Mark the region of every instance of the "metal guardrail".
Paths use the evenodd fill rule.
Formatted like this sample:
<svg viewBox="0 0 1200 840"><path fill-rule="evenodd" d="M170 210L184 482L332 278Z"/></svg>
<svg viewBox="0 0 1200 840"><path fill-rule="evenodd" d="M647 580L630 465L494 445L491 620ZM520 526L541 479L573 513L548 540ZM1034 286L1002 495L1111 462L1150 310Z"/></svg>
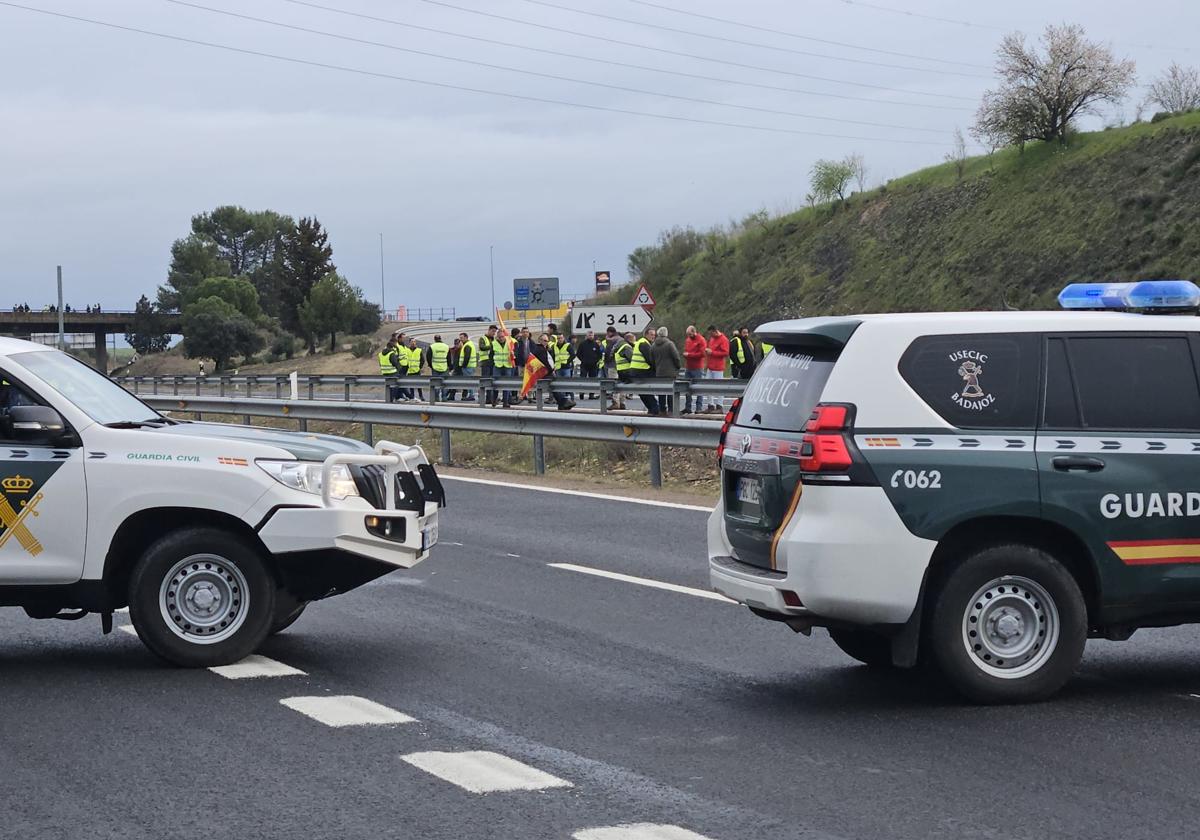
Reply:
<svg viewBox="0 0 1200 840"><path fill-rule="evenodd" d="M520 391L521 379L515 378L407 376L403 377L386 377L379 375L310 375L298 375L298 397L310 400L332 399L321 395L322 388L338 388L341 401L350 402L361 396L361 389L372 389L382 403L385 385L422 392L424 404L437 405L448 401L439 398L442 391ZM577 394L583 392L600 394L600 414L606 414L614 396L631 396L648 395L673 397L671 415L678 418L689 395L717 400L738 397L744 392L746 380L727 380L646 379L624 384L612 379L571 377L543 380L537 384L541 394ZM290 396L290 375L222 375L117 376L114 380L140 395L204 395L205 389L216 388L219 396L272 397L279 400Z"/></svg>
<svg viewBox="0 0 1200 840"><path fill-rule="evenodd" d="M545 436L649 445L651 484L661 487L661 445L713 449L719 443L720 427L709 421L642 416L575 414L553 411L506 411L490 408L457 406L446 403L431 405L395 404L325 400L284 400L183 395L177 396L142 396L147 403L160 411L193 413L200 419L205 413L241 417L248 426L251 417L297 420L305 430L308 420L362 424L367 442L372 443L374 425L405 426L441 430L443 463L451 462L451 430L528 435L533 437L535 473L545 472L544 443Z"/></svg>

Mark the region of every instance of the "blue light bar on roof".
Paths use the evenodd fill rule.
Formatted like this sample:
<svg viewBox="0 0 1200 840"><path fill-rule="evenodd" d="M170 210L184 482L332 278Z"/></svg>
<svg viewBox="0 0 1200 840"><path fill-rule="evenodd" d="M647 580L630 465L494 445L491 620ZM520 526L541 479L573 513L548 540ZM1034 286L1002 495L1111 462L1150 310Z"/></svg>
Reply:
<svg viewBox="0 0 1200 840"><path fill-rule="evenodd" d="M1175 310L1200 308L1200 287L1190 281L1178 280L1146 280L1132 283L1077 283L1068 285L1057 297L1061 308L1076 310Z"/></svg>

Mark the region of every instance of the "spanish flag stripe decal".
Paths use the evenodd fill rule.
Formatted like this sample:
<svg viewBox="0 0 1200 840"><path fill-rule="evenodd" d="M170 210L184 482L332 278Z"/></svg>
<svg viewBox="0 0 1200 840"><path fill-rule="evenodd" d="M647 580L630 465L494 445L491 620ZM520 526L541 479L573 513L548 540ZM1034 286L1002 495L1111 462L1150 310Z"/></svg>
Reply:
<svg viewBox="0 0 1200 840"><path fill-rule="evenodd" d="M1190 539L1171 540L1119 541L1107 543L1125 565L1133 566L1146 565L1183 564L1200 563L1200 540Z"/></svg>

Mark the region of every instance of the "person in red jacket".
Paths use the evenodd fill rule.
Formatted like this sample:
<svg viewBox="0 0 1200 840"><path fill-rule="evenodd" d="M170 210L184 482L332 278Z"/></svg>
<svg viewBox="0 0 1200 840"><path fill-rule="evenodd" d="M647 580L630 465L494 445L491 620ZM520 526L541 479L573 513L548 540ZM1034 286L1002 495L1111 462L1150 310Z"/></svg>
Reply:
<svg viewBox="0 0 1200 840"><path fill-rule="evenodd" d="M699 332L694 325L688 325L686 332L684 351L684 357L686 376L690 383L708 378L707 366L708 362L707 355L708 342ZM705 411L706 399L700 395L696 395L694 401L695 411L699 413ZM690 414L693 410L693 396L689 392L682 414Z"/></svg>
<svg viewBox="0 0 1200 840"><path fill-rule="evenodd" d="M730 351L730 341L716 326L709 325L708 330L708 338L706 351L708 378L713 379L724 379ZM708 407L707 411L720 414L722 407L719 400L714 399L714 404Z"/></svg>

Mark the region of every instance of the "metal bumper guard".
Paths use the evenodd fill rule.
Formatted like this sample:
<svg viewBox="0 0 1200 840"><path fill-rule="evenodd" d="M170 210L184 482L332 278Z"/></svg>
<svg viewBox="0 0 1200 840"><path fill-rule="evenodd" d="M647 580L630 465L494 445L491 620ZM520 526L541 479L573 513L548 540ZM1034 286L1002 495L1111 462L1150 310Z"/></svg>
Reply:
<svg viewBox="0 0 1200 840"><path fill-rule="evenodd" d="M425 559L438 539L438 509L445 504L444 489L422 448L381 441L376 445L374 454L335 454L324 460L322 472L322 508L282 508L260 529L259 536L272 554L284 554L332 550L343 551L400 568L410 568ZM380 506L361 495L337 499L330 495L332 469L339 466L383 469ZM382 536L384 524L391 524L390 535ZM403 492L402 504L398 488Z"/></svg>

